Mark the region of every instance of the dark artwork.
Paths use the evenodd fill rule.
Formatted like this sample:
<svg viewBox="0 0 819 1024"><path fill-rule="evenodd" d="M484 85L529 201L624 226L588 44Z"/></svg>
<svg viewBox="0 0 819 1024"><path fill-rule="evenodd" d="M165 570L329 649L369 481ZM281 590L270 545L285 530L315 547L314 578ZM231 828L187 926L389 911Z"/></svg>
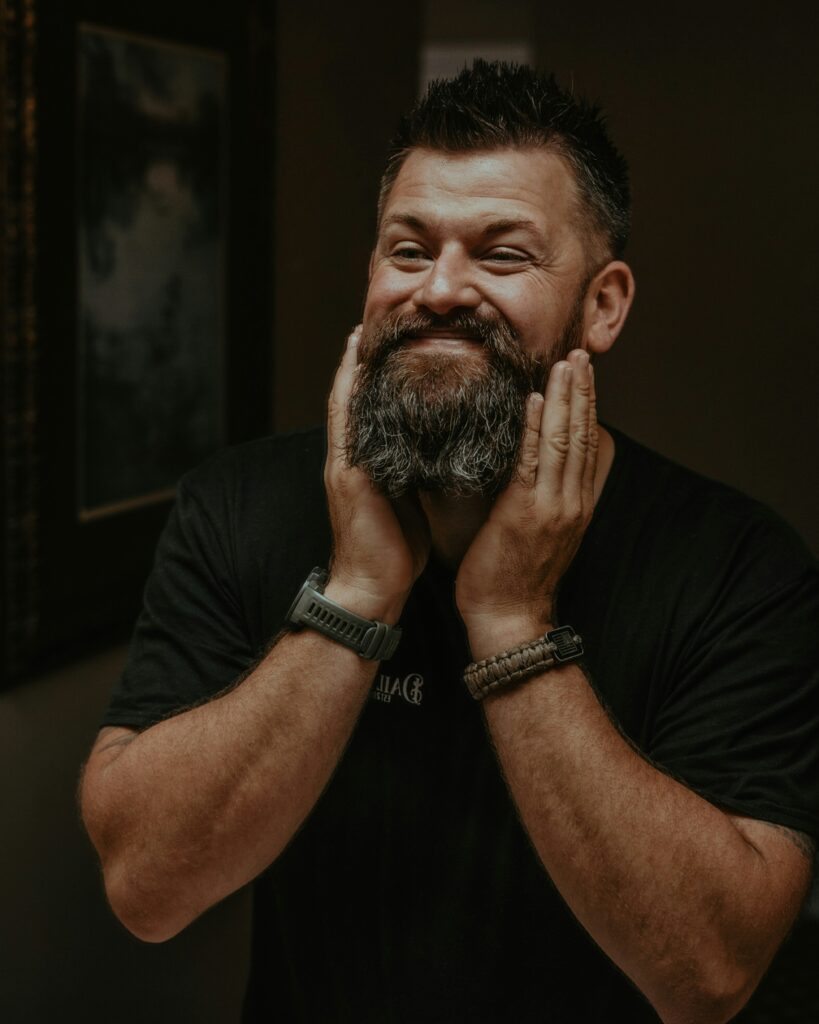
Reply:
<svg viewBox="0 0 819 1024"><path fill-rule="evenodd" d="M272 222L274 57L274 5L255 0L197 4L190 0L145 0L136 6L91 0L41 4L38 0L0 0L0 368L3 414L0 418L0 534L0 689L127 638L139 610L146 580L179 476L219 447L256 438L270 429Z"/></svg>
<svg viewBox="0 0 819 1024"><path fill-rule="evenodd" d="M93 518L167 497L181 474L216 449L224 440L222 382L224 374L225 292L225 124L227 104L226 63L222 55L82 25L79 29L78 301L79 369L78 495L80 519Z"/></svg>

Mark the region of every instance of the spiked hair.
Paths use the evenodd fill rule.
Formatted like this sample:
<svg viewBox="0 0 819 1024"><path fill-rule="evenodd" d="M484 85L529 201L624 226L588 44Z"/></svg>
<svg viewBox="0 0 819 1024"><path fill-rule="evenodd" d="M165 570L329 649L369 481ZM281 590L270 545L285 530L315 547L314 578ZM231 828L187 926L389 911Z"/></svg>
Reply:
<svg viewBox="0 0 819 1024"><path fill-rule="evenodd" d="M407 116L403 117L390 146L379 195L379 220L401 167L413 149L428 149L451 153L512 148L546 147L562 157L570 167L576 183L582 226L593 249L603 240L609 258L622 258L628 238L630 221L630 195L627 163L609 138L601 108L560 88L553 75L542 75L527 66L478 59L452 79L435 80Z"/></svg>

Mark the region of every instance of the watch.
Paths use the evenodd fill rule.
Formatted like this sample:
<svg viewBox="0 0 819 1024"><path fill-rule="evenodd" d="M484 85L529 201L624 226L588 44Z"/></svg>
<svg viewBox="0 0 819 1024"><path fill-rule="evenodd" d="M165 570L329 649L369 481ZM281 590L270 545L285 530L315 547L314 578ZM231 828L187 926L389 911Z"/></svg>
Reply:
<svg viewBox="0 0 819 1024"><path fill-rule="evenodd" d="M287 622L295 626L307 626L351 649L367 660L387 660L393 655L401 637L401 629L376 620L369 620L351 612L324 595L323 591L329 577L327 570L315 567L304 582L287 614Z"/></svg>

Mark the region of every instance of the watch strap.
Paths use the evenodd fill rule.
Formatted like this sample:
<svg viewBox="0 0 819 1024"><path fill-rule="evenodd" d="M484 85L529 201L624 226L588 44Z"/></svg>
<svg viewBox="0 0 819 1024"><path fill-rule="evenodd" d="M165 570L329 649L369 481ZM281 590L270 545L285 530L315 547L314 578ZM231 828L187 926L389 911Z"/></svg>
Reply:
<svg viewBox="0 0 819 1024"><path fill-rule="evenodd" d="M347 609L324 595L323 590L328 578L327 572L320 568L315 568L304 583L288 613L288 620L292 625L309 627L353 650L366 660L387 660L392 656L401 638L401 628L376 620L367 619Z"/></svg>

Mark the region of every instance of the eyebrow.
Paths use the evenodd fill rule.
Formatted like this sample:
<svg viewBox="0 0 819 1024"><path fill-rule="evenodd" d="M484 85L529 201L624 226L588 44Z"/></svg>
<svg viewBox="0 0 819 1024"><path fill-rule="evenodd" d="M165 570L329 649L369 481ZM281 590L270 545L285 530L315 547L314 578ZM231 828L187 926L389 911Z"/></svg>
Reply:
<svg viewBox="0 0 819 1024"><path fill-rule="evenodd" d="M482 231L482 237L492 237L509 231L520 230L539 236L540 232L534 222L525 218L503 218L490 222ZM420 218L410 213L393 213L386 217L381 224L383 230L394 225L406 227L423 233L429 229L427 223Z"/></svg>
<svg viewBox="0 0 819 1024"><path fill-rule="evenodd" d="M408 227L414 230L423 232L426 228L426 224L419 218L410 214L396 214L394 213L384 218L381 225L383 229L394 225Z"/></svg>

